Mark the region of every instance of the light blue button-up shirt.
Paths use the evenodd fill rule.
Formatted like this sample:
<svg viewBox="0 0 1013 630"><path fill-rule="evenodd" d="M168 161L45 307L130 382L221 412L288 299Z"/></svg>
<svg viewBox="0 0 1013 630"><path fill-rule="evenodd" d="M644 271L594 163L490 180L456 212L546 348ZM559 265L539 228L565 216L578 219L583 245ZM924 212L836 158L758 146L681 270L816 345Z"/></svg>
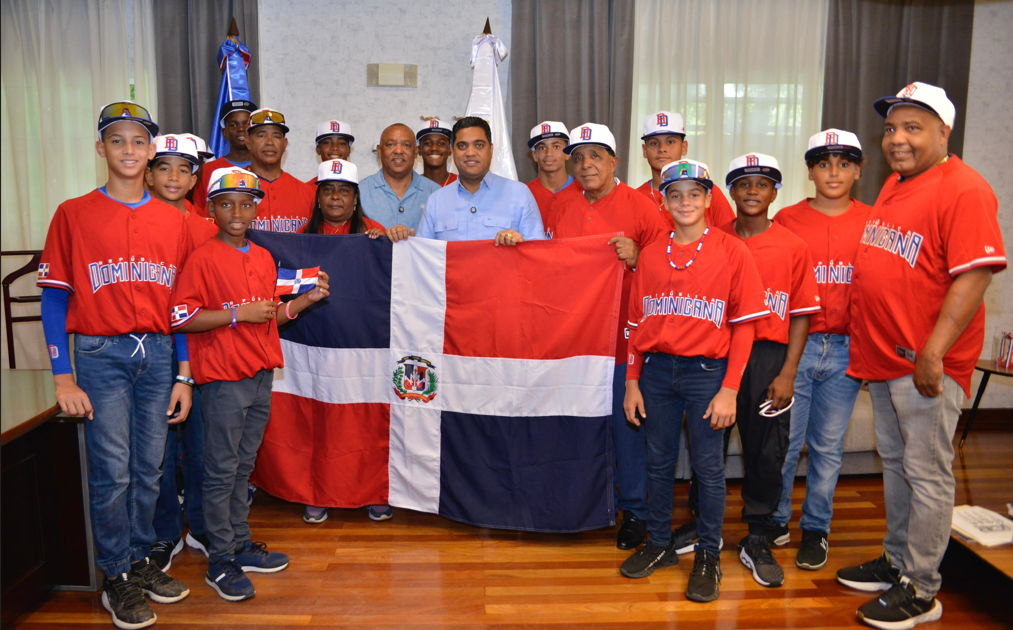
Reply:
<svg viewBox="0 0 1013 630"><path fill-rule="evenodd" d="M431 193L440 190L440 186L414 171L412 179L401 200L385 180L382 170L363 179L359 185L362 207L366 216L380 223L387 229L396 225L403 225L416 230Z"/></svg>
<svg viewBox="0 0 1013 630"><path fill-rule="evenodd" d="M494 239L499 232L509 229L519 232L525 240L544 240L545 234L537 203L526 185L494 174L490 172L484 178L477 192L473 195L463 187L459 180L437 191L430 197L416 233L418 237L449 241L464 241Z"/></svg>

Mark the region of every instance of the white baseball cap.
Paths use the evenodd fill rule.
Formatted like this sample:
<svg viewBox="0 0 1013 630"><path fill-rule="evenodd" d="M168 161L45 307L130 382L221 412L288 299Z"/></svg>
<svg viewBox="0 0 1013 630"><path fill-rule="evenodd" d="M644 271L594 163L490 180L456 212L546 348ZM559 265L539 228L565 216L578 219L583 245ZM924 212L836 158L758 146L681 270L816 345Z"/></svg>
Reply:
<svg viewBox="0 0 1013 630"><path fill-rule="evenodd" d="M193 134L187 133L175 134L180 138L186 140L194 146L197 154L202 161L215 156L213 153L209 151L207 144L203 139Z"/></svg>
<svg viewBox="0 0 1013 630"><path fill-rule="evenodd" d="M751 153L736 158L731 161L726 179L726 186L730 189L735 181L744 177L758 175L768 178L775 182L775 190L782 187L782 175L777 160L772 156L759 153Z"/></svg>
<svg viewBox="0 0 1013 630"><path fill-rule="evenodd" d="M810 137L804 159L809 160L819 155L830 154L844 154L856 160L860 160L863 155L862 148L857 135L847 131L832 128L817 133Z"/></svg>
<svg viewBox="0 0 1013 630"><path fill-rule="evenodd" d="M659 111L645 117L643 124L643 134L640 138L643 140L650 136L666 134L677 134L685 137L686 133L683 118L679 113L664 111Z"/></svg>
<svg viewBox="0 0 1013 630"><path fill-rule="evenodd" d="M359 181L357 173L357 168L355 164L351 162L339 159L321 162L318 168L317 186L327 182L340 181L358 185Z"/></svg>
<svg viewBox="0 0 1013 630"><path fill-rule="evenodd" d="M352 133L352 129L350 125L342 121L336 120L328 120L318 124L316 128L316 137L315 142L318 143L327 136L338 136L346 138L350 145L355 142Z"/></svg>
<svg viewBox="0 0 1013 630"><path fill-rule="evenodd" d="M920 82L914 82L905 87L893 97L884 97L874 102L874 109L885 118L894 105L903 104L916 105L938 115L947 126L953 127L955 119L955 107L946 94L945 90L939 87Z"/></svg>
<svg viewBox="0 0 1013 630"><path fill-rule="evenodd" d="M704 163L691 160L679 160L665 165L661 170L662 180L659 186L659 191L663 192L672 184L680 180L688 180L697 181L709 191L712 189L713 185L708 166Z"/></svg>
<svg viewBox="0 0 1013 630"><path fill-rule="evenodd" d="M444 135L450 141L452 134L452 127L439 119L434 118L425 121L417 128L416 137L417 142L421 142L421 140L425 135L434 134Z"/></svg>
<svg viewBox="0 0 1013 630"><path fill-rule="evenodd" d="M165 156L179 157L188 161L195 167L201 162L195 144L187 139L175 134L159 135L155 139L156 152L153 159Z"/></svg>
<svg viewBox="0 0 1013 630"><path fill-rule="evenodd" d="M532 128L530 134L528 144L529 149L534 150L535 146L542 141L552 138L556 138L569 141L569 133L568 129L562 122L554 121L544 121Z"/></svg>
<svg viewBox="0 0 1013 630"><path fill-rule="evenodd" d="M571 154L574 149L581 145L590 144L600 145L609 148L614 156L616 149L616 142L614 136L607 126L589 122L571 130L569 134L569 143L564 149L564 153Z"/></svg>
<svg viewBox="0 0 1013 630"><path fill-rule="evenodd" d="M230 192L240 192L252 195L258 205L266 193L261 189L258 176L250 171L237 167L218 168L213 172L210 181L207 196L211 198L219 194Z"/></svg>

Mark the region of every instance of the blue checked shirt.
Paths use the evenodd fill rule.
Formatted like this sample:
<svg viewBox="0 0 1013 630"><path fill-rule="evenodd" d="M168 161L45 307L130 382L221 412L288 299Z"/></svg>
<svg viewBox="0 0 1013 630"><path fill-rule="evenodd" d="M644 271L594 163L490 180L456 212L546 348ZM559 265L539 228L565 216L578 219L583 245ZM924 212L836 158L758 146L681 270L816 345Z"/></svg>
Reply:
<svg viewBox="0 0 1013 630"><path fill-rule="evenodd" d="M497 233L509 229L519 232L525 240L542 240L546 237L537 203L526 185L494 174L490 172L484 178L477 193L472 194L461 185L460 180L436 191L430 198L416 233L418 237L449 241L462 241L494 239Z"/></svg>
<svg viewBox="0 0 1013 630"><path fill-rule="evenodd" d="M413 178L405 192L403 198L399 199L386 181L381 170L363 179L359 185L362 207L366 216L378 222L388 229L396 225L404 225L411 229L417 229L428 199L433 192L440 190L440 185L413 171Z"/></svg>

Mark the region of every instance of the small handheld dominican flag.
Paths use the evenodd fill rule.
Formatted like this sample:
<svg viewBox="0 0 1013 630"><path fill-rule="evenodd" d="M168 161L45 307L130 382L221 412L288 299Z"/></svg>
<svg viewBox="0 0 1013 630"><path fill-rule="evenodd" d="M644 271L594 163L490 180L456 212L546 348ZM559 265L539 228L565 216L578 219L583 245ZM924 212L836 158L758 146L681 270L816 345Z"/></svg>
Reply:
<svg viewBox="0 0 1013 630"><path fill-rule="evenodd" d="M279 268L275 297L284 295L297 294L307 292L316 287L319 275L319 267L294 270L289 269Z"/></svg>

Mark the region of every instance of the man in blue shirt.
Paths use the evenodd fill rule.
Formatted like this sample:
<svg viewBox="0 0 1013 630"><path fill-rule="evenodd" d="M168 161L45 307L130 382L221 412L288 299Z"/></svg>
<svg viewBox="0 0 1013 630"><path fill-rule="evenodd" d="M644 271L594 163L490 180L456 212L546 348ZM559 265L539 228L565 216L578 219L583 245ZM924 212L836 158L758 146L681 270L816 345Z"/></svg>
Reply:
<svg viewBox="0 0 1013 630"><path fill-rule="evenodd" d="M417 145L414 132L404 124L397 123L389 126L382 133L378 151L382 166L381 171L363 179L359 186L363 210L366 216L380 223L386 228L402 225L412 229L417 227L430 194L441 189L439 185L413 171L417 152Z"/></svg>
<svg viewBox="0 0 1013 630"><path fill-rule="evenodd" d="M542 222L536 201L525 184L501 177L490 172L493 152L490 127L486 121L477 117L465 117L455 124L452 133L452 151L459 174L458 181L438 190L430 197L417 230L411 230L407 225L399 225L388 229L388 237L395 242L413 236L448 241L461 241L494 239L496 245L515 245L526 240L541 240L545 238Z"/></svg>

